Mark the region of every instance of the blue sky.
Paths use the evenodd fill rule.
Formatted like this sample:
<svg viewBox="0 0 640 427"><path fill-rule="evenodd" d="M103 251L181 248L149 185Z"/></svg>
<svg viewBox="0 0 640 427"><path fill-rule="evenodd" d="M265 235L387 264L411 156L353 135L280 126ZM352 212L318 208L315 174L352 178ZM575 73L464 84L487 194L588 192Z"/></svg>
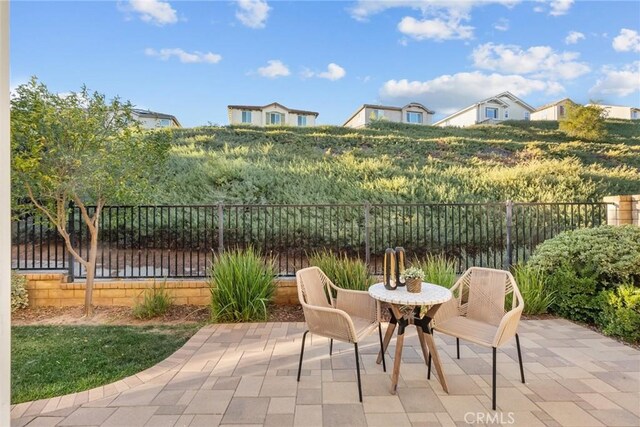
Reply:
<svg viewBox="0 0 640 427"><path fill-rule="evenodd" d="M11 83L13 88L34 74L56 92L77 91L82 84L108 95L128 99L140 107L176 115L183 125L227 124L227 104L261 105L276 101L292 108L319 111L318 123L341 124L362 103L401 105L415 100L438 112L437 118L507 89L534 106L569 96L578 103L595 99L614 104L640 106L640 1L545 1L491 0L357 1L278 1L252 0L199 2L148 0L119 1L37 2L16 0L11 4Z"/></svg>

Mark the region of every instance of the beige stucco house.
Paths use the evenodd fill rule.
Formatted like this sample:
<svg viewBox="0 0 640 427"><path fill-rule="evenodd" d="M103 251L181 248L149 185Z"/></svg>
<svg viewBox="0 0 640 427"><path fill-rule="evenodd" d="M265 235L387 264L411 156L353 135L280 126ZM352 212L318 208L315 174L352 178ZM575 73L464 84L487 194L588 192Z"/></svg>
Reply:
<svg viewBox="0 0 640 427"><path fill-rule="evenodd" d="M572 100L568 98L565 98L560 100L544 105L535 110L531 115L531 120L549 120L556 121L564 118L566 114L568 105L573 104Z"/></svg>
<svg viewBox="0 0 640 427"><path fill-rule="evenodd" d="M182 127L181 125L175 116L167 114L155 112L149 110L137 109L133 109L132 112L133 118L138 121L143 129L154 129L171 127L174 128L178 128Z"/></svg>
<svg viewBox="0 0 640 427"><path fill-rule="evenodd" d="M433 125L443 127L447 126L464 127L479 124L484 124L497 123L507 120L530 120L534 108L519 98L507 91L492 97L482 100L444 118Z"/></svg>
<svg viewBox="0 0 640 427"><path fill-rule="evenodd" d="M431 125L434 112L423 105L419 103L414 102L401 107L366 104L359 107L345 122L342 126L356 128L361 128L376 120L387 120L392 122L422 125Z"/></svg>
<svg viewBox="0 0 640 427"><path fill-rule="evenodd" d="M257 126L276 125L299 126L315 126L317 117L319 113L315 112L288 108L275 102L264 106L236 105L228 105L228 110L229 124L234 125L243 124Z"/></svg>
<svg viewBox="0 0 640 427"><path fill-rule="evenodd" d="M607 118L611 118L632 120L636 120L640 119L640 108L636 107L623 106L600 104L586 104L587 106L594 105L599 107L603 109L605 114Z"/></svg>

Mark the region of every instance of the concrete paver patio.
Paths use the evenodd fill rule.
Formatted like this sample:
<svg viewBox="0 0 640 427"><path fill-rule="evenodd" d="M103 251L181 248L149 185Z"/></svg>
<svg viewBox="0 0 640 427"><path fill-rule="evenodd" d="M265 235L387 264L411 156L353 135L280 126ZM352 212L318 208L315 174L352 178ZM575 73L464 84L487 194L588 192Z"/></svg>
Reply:
<svg viewBox="0 0 640 427"><path fill-rule="evenodd" d="M15 405L12 410L12 426L215 426L219 425L310 426L440 426L505 424L527 426L640 426L640 352L565 319L522 321L519 328L527 383L520 383L515 342L498 352L498 412L491 411L491 350L461 341L461 359L455 359L455 339L436 334L436 339L451 392L446 395L435 378L426 380L426 368L414 328L408 328L397 395L390 394L390 374L395 346L395 337L387 353L387 374L375 362L379 346L378 337L373 335L361 344L363 403L358 400L353 346L335 342L333 356L329 356L328 339L312 336L308 339L300 382L295 381L304 323L266 323L206 326L193 336L187 344L168 359L145 371L116 383L72 395Z"/></svg>

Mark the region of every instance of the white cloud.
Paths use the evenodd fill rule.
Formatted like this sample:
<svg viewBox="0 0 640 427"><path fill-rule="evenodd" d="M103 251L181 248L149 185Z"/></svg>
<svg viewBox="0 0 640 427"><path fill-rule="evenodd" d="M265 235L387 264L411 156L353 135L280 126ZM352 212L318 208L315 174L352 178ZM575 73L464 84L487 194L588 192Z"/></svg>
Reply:
<svg viewBox="0 0 640 427"><path fill-rule="evenodd" d="M417 40L431 39L438 40L461 39L469 39L473 37L473 27L461 23L462 18L458 18L450 17L445 20L438 18L432 19L418 20L412 17L404 17L397 26L400 32Z"/></svg>
<svg viewBox="0 0 640 427"><path fill-rule="evenodd" d="M317 77L334 81L341 79L346 75L345 69L339 65L334 63L329 63L326 71L317 74Z"/></svg>
<svg viewBox="0 0 640 427"><path fill-rule="evenodd" d="M612 45L615 50L620 52L625 51L640 52L640 34L636 31L630 29L622 28L619 35L614 38Z"/></svg>
<svg viewBox="0 0 640 427"><path fill-rule="evenodd" d="M559 16L567 14L569 10L574 2L574 0L551 0L550 5L551 10L550 10L549 14L553 16Z"/></svg>
<svg viewBox="0 0 640 427"><path fill-rule="evenodd" d="M237 0L238 9L236 13L236 18L244 25L251 28L257 29L265 27L271 7L267 3L265 0Z"/></svg>
<svg viewBox="0 0 640 427"><path fill-rule="evenodd" d="M130 0L128 6L123 8L127 12L131 12L139 14L141 20L150 23L161 26L167 24L175 24L178 20L177 12L168 2L159 0Z"/></svg>
<svg viewBox="0 0 640 427"><path fill-rule="evenodd" d="M257 71L259 75L269 78L275 78L289 76L290 72L289 68L283 63L279 60L268 60L267 65L263 67L259 67Z"/></svg>
<svg viewBox="0 0 640 427"><path fill-rule="evenodd" d="M365 21L371 16L389 9L396 8L414 9L422 15L418 17L410 16L404 16L398 24L399 31L418 40L433 39L437 40L460 39L468 39L473 37L473 27L464 24L471 19L470 11L475 7L491 4L502 4L510 8L521 0L384 0L359 0L354 7L350 9L351 16L356 20Z"/></svg>
<svg viewBox="0 0 640 427"><path fill-rule="evenodd" d="M614 67L607 66L603 67L602 73L603 75L589 91L592 95L614 95L622 97L630 95L636 92L640 92L640 61L636 61L618 69Z"/></svg>
<svg viewBox="0 0 640 427"><path fill-rule="evenodd" d="M557 94L565 90L559 83L535 79L530 79L519 75L487 74L477 71L472 73L467 72L450 75L443 75L429 81L390 80L385 83L380 90L381 101L398 102L422 101L427 107L435 109L438 113L449 114L478 101L505 91L511 91L514 95L522 97L534 92L543 92L549 94Z"/></svg>
<svg viewBox="0 0 640 427"><path fill-rule="evenodd" d="M166 48L158 50L151 48L147 48L145 51L145 55L158 58L165 61L175 57L182 63L209 63L213 64L217 63L222 59L221 55L209 52L204 53L196 51L192 52L187 52L179 48Z"/></svg>
<svg viewBox="0 0 640 427"><path fill-rule="evenodd" d="M320 78L327 79L333 81L341 79L346 75L346 70L339 65L334 63L330 63L327 67L327 71L320 72L316 72L305 67L301 73L303 79L315 77Z"/></svg>
<svg viewBox="0 0 640 427"><path fill-rule="evenodd" d="M583 39L585 39L585 35L583 33L575 31L571 31L566 37L564 41L566 45L567 44L575 44L579 41Z"/></svg>
<svg viewBox="0 0 640 427"><path fill-rule="evenodd" d="M495 23L494 24L494 29L498 30L499 31L507 31L509 28L509 20L505 18L501 18Z"/></svg>
<svg viewBox="0 0 640 427"><path fill-rule="evenodd" d="M547 77L563 79L573 79L589 72L591 68L585 63L576 61L580 55L575 52L555 52L550 46L534 46L524 50L518 46L487 43L475 48L472 54L475 67L483 69L506 73L529 74L537 78Z"/></svg>

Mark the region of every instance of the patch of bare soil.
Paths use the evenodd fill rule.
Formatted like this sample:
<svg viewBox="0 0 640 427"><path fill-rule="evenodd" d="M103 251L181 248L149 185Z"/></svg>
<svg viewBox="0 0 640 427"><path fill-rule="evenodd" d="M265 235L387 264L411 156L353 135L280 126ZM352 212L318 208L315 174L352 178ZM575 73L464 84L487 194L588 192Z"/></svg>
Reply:
<svg viewBox="0 0 640 427"><path fill-rule="evenodd" d="M12 325L16 326L31 325L144 325L167 324L196 323L207 323L210 319L210 310L208 306L183 305L175 305L163 316L145 320L134 318L131 307L96 306L94 316L90 318L84 317L84 310L83 306L63 307L38 307L19 310L12 314ZM300 322L305 321L301 305L292 306L271 305L269 309L269 322Z"/></svg>

